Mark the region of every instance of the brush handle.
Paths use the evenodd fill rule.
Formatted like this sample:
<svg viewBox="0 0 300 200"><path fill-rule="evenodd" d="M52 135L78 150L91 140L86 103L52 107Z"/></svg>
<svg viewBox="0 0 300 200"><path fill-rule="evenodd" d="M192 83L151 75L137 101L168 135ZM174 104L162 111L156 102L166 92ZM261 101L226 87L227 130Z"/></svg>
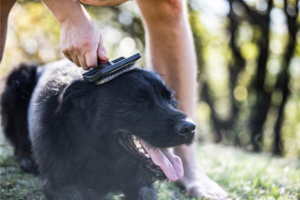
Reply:
<svg viewBox="0 0 300 200"><path fill-rule="evenodd" d="M118 62L127 58L123 57L120 57L116 59L115 59L112 61L104 61L99 59L98 62L98 66L101 70L102 69L109 67Z"/></svg>
<svg viewBox="0 0 300 200"><path fill-rule="evenodd" d="M98 66L101 70L102 69L112 66L110 65L113 65L113 63L109 61L103 61L99 59L98 62Z"/></svg>
<svg viewBox="0 0 300 200"><path fill-rule="evenodd" d="M141 58L141 55L142 54L138 53L128 58L120 57L114 60L110 61L102 61L98 60L98 67L93 69L91 69L85 73L83 75L84 80L91 82L97 81L106 76L111 75L133 63L140 58Z"/></svg>

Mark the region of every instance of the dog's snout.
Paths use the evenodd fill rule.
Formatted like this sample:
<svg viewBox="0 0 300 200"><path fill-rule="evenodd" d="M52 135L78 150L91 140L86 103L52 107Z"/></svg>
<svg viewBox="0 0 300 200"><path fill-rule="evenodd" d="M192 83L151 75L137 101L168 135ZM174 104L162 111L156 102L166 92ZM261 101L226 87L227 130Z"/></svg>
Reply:
<svg viewBox="0 0 300 200"><path fill-rule="evenodd" d="M182 121L177 124L176 123L175 129L178 134L182 137L187 138L193 135L194 133L195 135L195 131L196 125L190 121L186 120L182 120Z"/></svg>

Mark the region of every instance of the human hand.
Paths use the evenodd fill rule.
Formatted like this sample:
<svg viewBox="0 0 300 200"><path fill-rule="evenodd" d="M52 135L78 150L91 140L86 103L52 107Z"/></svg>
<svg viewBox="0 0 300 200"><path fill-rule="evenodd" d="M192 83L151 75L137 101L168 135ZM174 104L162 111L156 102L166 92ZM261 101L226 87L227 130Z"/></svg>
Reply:
<svg viewBox="0 0 300 200"><path fill-rule="evenodd" d="M82 3L96 6L116 6L121 4L129 0L80 0Z"/></svg>
<svg viewBox="0 0 300 200"><path fill-rule="evenodd" d="M103 38L98 28L91 19L85 18L78 18L75 20L71 19L61 24L61 45L63 54L71 61L75 63L78 67L82 67L85 70L96 67L98 62L98 58L104 61L108 60L105 49L104 44Z"/></svg>

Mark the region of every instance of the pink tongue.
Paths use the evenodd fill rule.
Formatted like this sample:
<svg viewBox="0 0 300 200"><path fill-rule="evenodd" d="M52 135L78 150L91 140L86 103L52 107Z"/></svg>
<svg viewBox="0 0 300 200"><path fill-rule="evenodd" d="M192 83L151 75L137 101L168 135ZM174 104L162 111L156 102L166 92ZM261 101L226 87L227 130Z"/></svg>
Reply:
<svg viewBox="0 0 300 200"><path fill-rule="evenodd" d="M173 154L169 149L165 148L155 148L145 141L139 138L140 143L150 156L153 162L162 169L168 179L172 181L175 181L183 177L184 171L183 172L183 167L181 159Z"/></svg>

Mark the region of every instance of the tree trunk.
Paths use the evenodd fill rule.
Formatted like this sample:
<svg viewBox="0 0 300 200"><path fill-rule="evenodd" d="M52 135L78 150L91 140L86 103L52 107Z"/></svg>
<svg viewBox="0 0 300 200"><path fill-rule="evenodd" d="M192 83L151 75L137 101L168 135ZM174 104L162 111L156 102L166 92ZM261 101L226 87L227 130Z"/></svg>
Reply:
<svg viewBox="0 0 300 200"><path fill-rule="evenodd" d="M292 57L294 53L296 44L296 35L299 28L296 21L299 12L298 8L298 4L299 0L295 2L294 8L296 12L294 16L291 16L287 11L288 3L287 5L287 0L284 0L284 9L287 20L288 29L289 33L289 37L288 42L287 49L284 55L284 68L280 74L277 81L276 86L276 88L280 89L282 92L282 100L281 104L279 108L278 116L276 121L275 128L274 133L275 131L274 141L273 154L276 155L282 155L283 144L281 134L281 129L284 117L284 109L287 102L288 97L290 93L288 86L290 78L289 75L288 70L290 63Z"/></svg>
<svg viewBox="0 0 300 200"><path fill-rule="evenodd" d="M256 92L256 102L252 110L250 119L249 128L251 132L251 141L253 148L253 150L257 152L261 150L263 135L263 126L267 116L271 101L271 93L264 90L264 86L266 74L266 69L267 61L269 54L269 40L270 42L269 34L270 12L273 7L273 0L269 0L266 14L260 14L248 7L248 5L244 1L240 0L238 1L243 5L247 12L248 17L250 22L260 27L262 33L258 43L260 51L259 57L258 58L258 62L257 66L256 75L253 82L253 86Z"/></svg>

